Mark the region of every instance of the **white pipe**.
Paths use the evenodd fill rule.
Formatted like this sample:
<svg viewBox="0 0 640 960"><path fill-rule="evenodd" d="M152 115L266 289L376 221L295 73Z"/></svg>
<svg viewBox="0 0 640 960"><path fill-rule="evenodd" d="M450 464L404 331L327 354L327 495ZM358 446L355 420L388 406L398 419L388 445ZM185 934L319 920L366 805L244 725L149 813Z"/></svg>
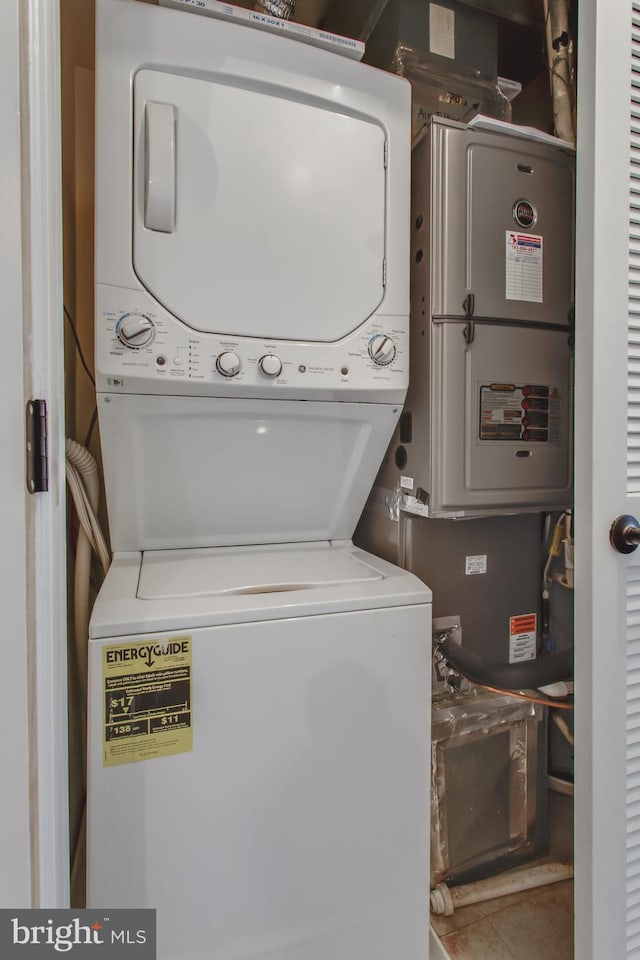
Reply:
<svg viewBox="0 0 640 960"><path fill-rule="evenodd" d="M444 883L440 883L432 890L430 900L432 914L450 916L457 908L562 881L573 877L573 864L547 863L525 869L504 873L492 878L456 887L450 888Z"/></svg>

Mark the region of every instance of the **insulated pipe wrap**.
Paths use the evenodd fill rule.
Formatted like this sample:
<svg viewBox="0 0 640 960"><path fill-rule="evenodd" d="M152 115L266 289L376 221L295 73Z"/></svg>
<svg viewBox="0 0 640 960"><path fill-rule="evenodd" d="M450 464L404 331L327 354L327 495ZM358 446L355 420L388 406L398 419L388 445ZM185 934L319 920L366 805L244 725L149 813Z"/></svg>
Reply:
<svg viewBox="0 0 640 960"><path fill-rule="evenodd" d="M296 0L257 0L254 7L255 10L285 20L291 20L295 11Z"/></svg>
<svg viewBox="0 0 640 960"><path fill-rule="evenodd" d="M559 681L573 679L573 651L569 650L543 658L514 664L497 663L485 660L466 650L447 636L438 645L438 650L456 670L473 682L506 690L516 690L530 688L536 688Z"/></svg>

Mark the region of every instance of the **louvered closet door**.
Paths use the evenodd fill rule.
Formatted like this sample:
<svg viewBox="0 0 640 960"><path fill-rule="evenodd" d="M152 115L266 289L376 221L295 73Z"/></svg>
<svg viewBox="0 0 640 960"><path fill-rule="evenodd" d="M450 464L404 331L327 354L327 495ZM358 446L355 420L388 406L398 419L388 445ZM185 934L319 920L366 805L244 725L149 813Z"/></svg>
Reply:
<svg viewBox="0 0 640 960"><path fill-rule="evenodd" d="M640 3L623 0L580 0L577 184L576 309L576 595L576 957L580 960L619 960L640 957L640 550L625 556L615 551L609 543L609 528L618 515L631 514L640 520Z"/></svg>

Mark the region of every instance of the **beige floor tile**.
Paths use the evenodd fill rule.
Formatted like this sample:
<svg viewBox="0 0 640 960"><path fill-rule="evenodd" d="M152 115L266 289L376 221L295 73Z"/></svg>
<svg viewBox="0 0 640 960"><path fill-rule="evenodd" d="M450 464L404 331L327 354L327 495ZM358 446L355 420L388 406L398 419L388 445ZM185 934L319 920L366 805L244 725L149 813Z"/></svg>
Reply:
<svg viewBox="0 0 640 960"><path fill-rule="evenodd" d="M539 895L560 905L567 911L573 912L574 886L573 880L567 880L540 889Z"/></svg>
<svg viewBox="0 0 640 960"><path fill-rule="evenodd" d="M559 794L550 790L548 795L549 807L549 847L551 859L557 859L563 862L571 862L573 858L573 798Z"/></svg>
<svg viewBox="0 0 640 960"><path fill-rule="evenodd" d="M456 931L468 926L484 918L487 914L487 906L484 902L455 910L452 916L436 916L431 913L431 924L440 937Z"/></svg>
<svg viewBox="0 0 640 960"><path fill-rule="evenodd" d="M503 910L508 909L528 898L530 892L526 891L521 891L506 896L493 899L478 905L484 907L484 917L487 918Z"/></svg>
<svg viewBox="0 0 640 960"><path fill-rule="evenodd" d="M517 960L561 960L573 960L573 904L572 881L532 891L528 898L510 908L491 915L491 924Z"/></svg>
<svg viewBox="0 0 640 960"><path fill-rule="evenodd" d="M485 919L442 937L442 943L448 955L451 960L520 960L517 956L507 947L489 920Z"/></svg>

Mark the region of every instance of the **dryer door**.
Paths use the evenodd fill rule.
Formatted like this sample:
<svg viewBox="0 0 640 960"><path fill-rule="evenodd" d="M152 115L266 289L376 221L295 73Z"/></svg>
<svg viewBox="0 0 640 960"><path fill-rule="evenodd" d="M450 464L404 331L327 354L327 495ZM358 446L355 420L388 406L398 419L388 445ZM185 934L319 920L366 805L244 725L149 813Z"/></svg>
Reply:
<svg viewBox="0 0 640 960"><path fill-rule="evenodd" d="M135 74L134 145L133 253L135 273L151 294L168 310L195 330L236 336L330 342L338 340L362 324L382 301L385 246L385 136L382 127L360 116L335 112L335 104L294 100L291 91L239 87L221 77L203 79L142 69Z"/></svg>

